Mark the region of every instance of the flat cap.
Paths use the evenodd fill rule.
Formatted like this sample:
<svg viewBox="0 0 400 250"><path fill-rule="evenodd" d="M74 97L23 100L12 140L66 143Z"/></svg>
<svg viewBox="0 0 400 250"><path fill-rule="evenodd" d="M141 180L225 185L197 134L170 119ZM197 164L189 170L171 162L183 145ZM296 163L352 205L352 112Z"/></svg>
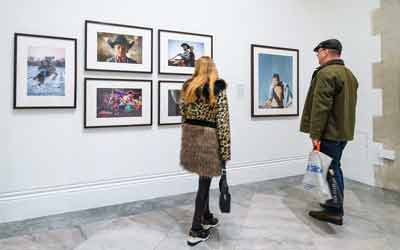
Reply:
<svg viewBox="0 0 400 250"><path fill-rule="evenodd" d="M317 52L320 48L329 49L335 50L339 52L340 55L342 51L342 45L340 41L336 39L330 39L321 42L314 48L314 52Z"/></svg>

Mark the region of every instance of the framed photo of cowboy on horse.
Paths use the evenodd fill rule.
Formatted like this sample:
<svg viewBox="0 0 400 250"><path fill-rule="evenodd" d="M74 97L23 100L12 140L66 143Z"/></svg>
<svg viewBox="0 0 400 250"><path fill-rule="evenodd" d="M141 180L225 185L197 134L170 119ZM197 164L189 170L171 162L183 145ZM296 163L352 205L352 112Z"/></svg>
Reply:
<svg viewBox="0 0 400 250"><path fill-rule="evenodd" d="M152 73L152 48L153 30L150 28L124 25L91 21L86 21L85 26L85 69L89 71L108 71L129 72Z"/></svg>
<svg viewBox="0 0 400 250"><path fill-rule="evenodd" d="M55 108L76 108L76 88L77 74L76 70L77 40L74 38L56 37L39 35L15 33L14 39L14 109Z"/></svg>
<svg viewBox="0 0 400 250"><path fill-rule="evenodd" d="M166 30L158 30L159 40L158 46L159 62L159 74L190 75L194 72L195 61L202 56L206 56L213 57L213 36L211 35L200 34L183 32Z"/></svg>

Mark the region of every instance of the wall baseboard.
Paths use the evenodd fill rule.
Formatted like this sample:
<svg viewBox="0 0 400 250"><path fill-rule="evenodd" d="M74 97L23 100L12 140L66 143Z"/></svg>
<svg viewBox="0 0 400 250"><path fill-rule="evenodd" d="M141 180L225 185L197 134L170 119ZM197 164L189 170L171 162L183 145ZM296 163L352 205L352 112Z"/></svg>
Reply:
<svg viewBox="0 0 400 250"><path fill-rule="evenodd" d="M150 176L125 178L98 181L96 182L75 184L20 191L0 194L0 223L25 220L40 217L88 209L162 197L192 192L196 191L197 185L197 180L195 175L190 174L183 172L174 172ZM265 161L233 163L228 166L229 184L235 185L261 181L299 175L304 173L305 165L307 160L306 156L296 156ZM214 180L212 188L217 188L217 184Z"/></svg>

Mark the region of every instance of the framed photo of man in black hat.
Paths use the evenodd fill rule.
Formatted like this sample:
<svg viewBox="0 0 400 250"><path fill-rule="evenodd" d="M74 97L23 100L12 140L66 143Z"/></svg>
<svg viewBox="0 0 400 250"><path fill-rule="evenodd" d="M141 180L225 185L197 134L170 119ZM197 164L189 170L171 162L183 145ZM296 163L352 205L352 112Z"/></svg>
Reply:
<svg viewBox="0 0 400 250"><path fill-rule="evenodd" d="M195 61L202 56L206 56L213 57L213 36L211 35L200 34L165 30L159 30L159 74L191 75L194 71Z"/></svg>
<svg viewBox="0 0 400 250"><path fill-rule="evenodd" d="M86 21L85 27L86 31L85 56L85 70L104 71L135 72L148 73L152 73L152 38L153 30L149 28L116 24L106 23L91 21Z"/></svg>

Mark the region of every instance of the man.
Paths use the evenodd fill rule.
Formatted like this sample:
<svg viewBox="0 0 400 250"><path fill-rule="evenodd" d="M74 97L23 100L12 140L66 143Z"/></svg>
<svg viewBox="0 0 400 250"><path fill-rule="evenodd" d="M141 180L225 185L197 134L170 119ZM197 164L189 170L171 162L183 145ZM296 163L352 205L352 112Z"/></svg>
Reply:
<svg viewBox="0 0 400 250"><path fill-rule="evenodd" d="M50 57L46 56L42 61L41 59L38 69L39 73L32 79L39 81L38 86L41 86L45 81L48 77L52 76L51 80L54 80L57 76L57 70L55 66L54 65L55 63L53 62L54 58L55 57Z"/></svg>
<svg viewBox="0 0 400 250"><path fill-rule="evenodd" d="M173 61L175 58L180 57L181 59L182 66L187 67L194 67L195 65L195 55L193 51L193 47L192 47L187 43L183 43L180 45L184 51L182 52L184 53L180 53L170 59L169 60L169 61Z"/></svg>
<svg viewBox="0 0 400 250"><path fill-rule="evenodd" d="M193 51L193 47L186 43L182 43L181 46L183 48L184 52L180 54L180 55L184 61L185 66L190 67L194 67L195 63L195 56Z"/></svg>
<svg viewBox="0 0 400 250"><path fill-rule="evenodd" d="M342 226L344 213L343 208L344 188L343 175L340 163L342 153L348 141L352 140L354 136L358 82L350 70L346 67L341 59L342 45L337 39L331 39L321 42L314 50L317 54L320 66L313 73L305 104L301 122L301 131L310 134L314 148L318 148L333 159L328 174L328 181L333 199L326 201L326 203L321 205L323 211L312 211L308 214L313 218Z"/></svg>
<svg viewBox="0 0 400 250"><path fill-rule="evenodd" d="M107 62L122 63L137 63L136 61L132 59L127 56L127 53L132 46L134 45L134 41L130 42L126 39L126 37L122 35L118 35L114 41L108 40L108 43L110 47L114 49L114 51L115 55L112 57L107 59Z"/></svg>

